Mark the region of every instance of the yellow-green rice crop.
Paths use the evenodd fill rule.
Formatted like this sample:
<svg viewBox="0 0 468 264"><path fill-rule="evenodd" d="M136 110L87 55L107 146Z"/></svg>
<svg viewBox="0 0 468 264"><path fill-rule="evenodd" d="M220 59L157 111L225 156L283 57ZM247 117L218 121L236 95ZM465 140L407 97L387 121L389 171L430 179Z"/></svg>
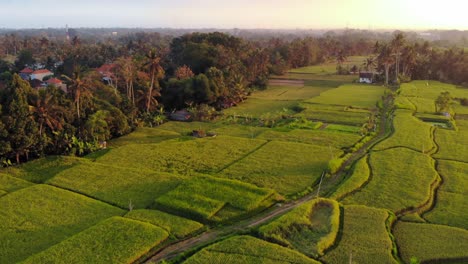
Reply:
<svg viewBox="0 0 468 264"><path fill-rule="evenodd" d="M331 196L330 198L339 200L348 194L359 189L362 186L369 180L370 174L370 170L369 166L367 162L368 156L365 156L358 161L354 166L352 174L344 180L344 181Z"/></svg>
<svg viewBox="0 0 468 264"><path fill-rule="evenodd" d="M23 164L17 167L9 167L5 169L5 172L10 175L32 182L37 183L43 183L57 174L66 169L70 168L79 164L83 161L83 159L74 157L62 156L49 156L49 157L37 159Z"/></svg>
<svg viewBox="0 0 468 264"><path fill-rule="evenodd" d="M48 249L26 259L23 263L29 263L33 264L40 263L101 263L105 264L110 263L132 263L165 240L168 236L168 233L159 227L146 223L120 217L112 217L49 248Z"/></svg>
<svg viewBox="0 0 468 264"><path fill-rule="evenodd" d="M170 214L161 211L153 210L146 210L143 209L139 210L132 210L124 216L127 218L138 220L143 222L147 222L156 226L160 227L176 238L182 238L187 236L193 233L198 231L203 228L202 224L195 221L184 218Z"/></svg>
<svg viewBox="0 0 468 264"><path fill-rule="evenodd" d="M408 263L411 258L416 257L420 262L430 261L434 261L434 263L453 263L448 261L451 259L460 261L454 263L466 263L468 248L468 231L464 229L432 224L420 223L398 222L395 226L393 231L399 250L399 252L403 260Z"/></svg>
<svg viewBox="0 0 468 264"><path fill-rule="evenodd" d="M318 262L290 249L285 248L278 245L266 242L250 236L236 236L207 247L201 250L184 262L184 264L204 264L208 262L215 264L229 263L232 264L258 263L279 264L286 264L290 263L299 264L318 264Z"/></svg>
<svg viewBox="0 0 468 264"><path fill-rule="evenodd" d="M459 127L458 131L449 130L445 129L437 129L435 132L435 140L439 148L438 152L434 156L435 158L446 159L458 160L459 161L468 162L468 129L463 126L457 126ZM457 121L458 124L462 122Z"/></svg>
<svg viewBox="0 0 468 264"><path fill-rule="evenodd" d="M407 147L418 151L425 152L429 152L434 146L432 139L432 126L424 122L413 116L411 112L406 110L396 110L395 113L394 124L395 130L391 137L378 144L374 149L379 150L395 147Z"/></svg>
<svg viewBox="0 0 468 264"><path fill-rule="evenodd" d="M384 88L380 86L366 85L350 84L346 84L334 89L329 90L322 93L317 97L307 100L307 102L314 103L337 105L348 106L360 107L365 108L375 108L377 100L378 102L384 94Z"/></svg>
<svg viewBox="0 0 468 264"><path fill-rule="evenodd" d="M338 202L332 200L320 198L320 199L313 200L296 208L291 211L259 229L260 235L267 240L292 248L310 256L317 257L323 254L325 250L334 244L338 232L340 219L340 210Z"/></svg>
<svg viewBox="0 0 468 264"><path fill-rule="evenodd" d="M356 133L349 133L338 131L316 130L311 130L297 129L290 131L280 131L271 129L264 132L258 136L258 139L262 139L278 141L284 141L291 142L304 143L311 144L317 146L328 147L334 149L340 149L350 147L360 140L361 136Z"/></svg>
<svg viewBox="0 0 468 264"><path fill-rule="evenodd" d="M316 145L289 142L271 141L252 154L224 170L218 175L229 178L236 179L254 184L258 186L273 189L284 195L292 195L305 190L308 187L312 187L320 177L323 171L327 169L328 165L328 160L341 154L341 151L331 147L315 146Z"/></svg>
<svg viewBox="0 0 468 264"><path fill-rule="evenodd" d="M138 168L116 163L112 165L102 164L98 162L92 162L88 161L59 173L47 183L76 191L117 205L123 208L127 208L131 205L135 208L145 208L149 206L153 203L154 199L173 189L185 179L185 177L161 172L157 172L143 168Z"/></svg>
<svg viewBox="0 0 468 264"><path fill-rule="evenodd" d="M162 129L158 127L159 128L149 128L141 127L143 128L138 128L130 134L121 137L110 141L108 145L110 147L116 147L125 145L130 144L139 144L158 143L162 141L179 137L181 134L175 131ZM187 129L186 131L180 131L185 133L191 132ZM164 126L169 129L172 128L168 125Z"/></svg>
<svg viewBox="0 0 468 264"><path fill-rule="evenodd" d="M74 234L79 232L95 224L102 220L115 215L122 215L125 211L109 205L65 190L46 185L36 185L19 190L4 196L0 197L0 263L15 263L22 260L51 246Z"/></svg>
<svg viewBox="0 0 468 264"><path fill-rule="evenodd" d="M434 208L426 214L423 217L432 223L448 225L468 229L468 204L467 200L468 196L468 163L439 160L437 168L443 180L443 182L437 193L437 201Z"/></svg>
<svg viewBox="0 0 468 264"><path fill-rule="evenodd" d="M23 180L18 178L12 177L8 175L4 174L0 174L0 191L4 191L6 193L15 191L24 188L28 187L32 185L32 183Z"/></svg>
<svg viewBox="0 0 468 264"><path fill-rule="evenodd" d="M262 203L275 194L273 190L259 188L253 185L237 181L206 176L199 176L183 182L175 189L156 199L156 207L162 210L181 215L185 217L202 221L211 220L218 220L213 218L225 205L229 205L240 210L245 213L256 209L263 205ZM219 219L223 221L228 219Z"/></svg>
<svg viewBox="0 0 468 264"><path fill-rule="evenodd" d="M379 208L385 208L396 212L405 209L418 207L431 198L431 184L437 180L439 176L434 168L434 161L427 155L411 150L404 148L394 148L383 151L375 152L370 153L370 164L372 173L372 177L369 183L362 189L350 196L347 196L342 202L345 204L362 204Z"/></svg>
<svg viewBox="0 0 468 264"><path fill-rule="evenodd" d="M122 167L143 168L149 169L155 171L162 171L186 175L190 175L195 172L210 173L214 173L262 145L266 141L259 140L225 136L219 136L215 138L192 139L183 141L179 140L171 140L162 142L158 144L147 144L143 145L135 144L127 145L114 149L96 160L99 162L113 165L117 165Z"/></svg>
<svg viewBox="0 0 468 264"><path fill-rule="evenodd" d="M399 263L394 260L391 253L392 247L392 242L387 231L385 223L389 215L387 211L380 209L375 209L363 206L344 206L344 212L343 227L340 241L337 246L327 253L320 259L327 263L348 263L351 256L354 263L371 264L378 263L382 264L391 263Z"/></svg>

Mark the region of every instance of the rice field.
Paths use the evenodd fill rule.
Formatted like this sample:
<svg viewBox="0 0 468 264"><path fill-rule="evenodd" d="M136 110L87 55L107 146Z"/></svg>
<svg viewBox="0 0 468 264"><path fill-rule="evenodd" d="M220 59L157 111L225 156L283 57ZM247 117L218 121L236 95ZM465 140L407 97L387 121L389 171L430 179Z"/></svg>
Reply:
<svg viewBox="0 0 468 264"><path fill-rule="evenodd" d="M155 200L156 204L155 207L161 210L170 212L188 218L200 221L221 221L229 219L219 219L215 217L224 207L228 205L238 209L242 214L260 208L266 203L272 203L270 199L274 198L275 194L273 190L259 188L253 185L242 182L205 176L199 177L195 177L182 183L178 187Z"/></svg>
<svg viewBox="0 0 468 264"><path fill-rule="evenodd" d="M378 144L374 149L377 150L382 150L394 147L405 147L425 153L430 151L435 147L432 138L432 131L433 127L429 124L424 122L413 116L410 111L402 110L397 110L393 121L395 130L391 137Z"/></svg>
<svg viewBox="0 0 468 264"><path fill-rule="evenodd" d="M327 169L329 159L340 155L341 151L334 148L299 143L276 141L271 141L247 157L239 161L233 166L228 167L219 174L219 176L251 183L264 188L274 189L281 194L286 195L292 195L296 193L312 187L320 177L323 171Z"/></svg>
<svg viewBox="0 0 468 264"><path fill-rule="evenodd" d="M392 257L392 242L386 228L386 222L389 215L386 210L369 208L361 205L355 206L345 206L344 211L343 226L341 232L341 238L338 243L339 244L324 255L320 260L326 263L348 263L351 257L353 263L383 263L399 263Z"/></svg>
<svg viewBox="0 0 468 264"><path fill-rule="evenodd" d="M64 188L96 198L118 206L122 208L127 208L131 205L135 208L141 209L149 207L154 201L158 197L177 187L187 177L161 172L157 172L143 168L132 167L134 164L127 166L120 164L109 165L98 162L90 162L88 161L68 169L64 170L51 179L46 183Z"/></svg>
<svg viewBox="0 0 468 264"><path fill-rule="evenodd" d="M326 63L318 65L299 68L290 70L289 72L291 73L314 74L335 74L336 72L337 62L335 61L331 61ZM349 57L345 59L347 60L343 63L343 67L347 67L351 68L355 64L358 68L362 66L366 59L366 57L362 56L351 56Z"/></svg>
<svg viewBox="0 0 468 264"><path fill-rule="evenodd" d="M369 180L370 176L370 169L368 163L368 155L362 158L354 165L352 174L348 177L344 179L344 182L340 184L338 188L334 191L330 197L333 199L340 200L345 196L353 192L358 190Z"/></svg>
<svg viewBox="0 0 468 264"><path fill-rule="evenodd" d="M205 264L208 259L210 263L217 264L230 263L234 264L253 263L260 263L283 264L291 263L300 264L318 264L319 262L309 258L293 250L289 249L249 236L235 236L202 249L183 263L186 264Z"/></svg>
<svg viewBox="0 0 468 264"><path fill-rule="evenodd" d="M329 90L320 94L321 95L305 101L311 103L329 104L333 105L350 106L370 109L375 108L377 100L378 102L384 94L384 88L380 86L366 85L351 84L347 84L339 87L335 89Z"/></svg>
<svg viewBox="0 0 468 264"><path fill-rule="evenodd" d="M199 231L204 227L201 223L191 220L170 214L161 211L155 210L139 209L141 210L133 210L127 213L124 218L127 218L137 220L142 222L146 222L159 227L163 229L173 237L176 239L180 239L186 237L191 234L195 233Z"/></svg>
<svg viewBox="0 0 468 264"><path fill-rule="evenodd" d="M184 140L177 139L166 141L156 144L147 144L143 145L135 144L126 145L115 149L111 149L108 153L96 160L100 163L123 166L137 169L141 167L158 172L164 172L173 173L181 175L192 175L195 173L214 173L233 162L241 158L250 152L261 146L266 141L225 136L219 136L215 138L190 139Z"/></svg>
<svg viewBox="0 0 468 264"><path fill-rule="evenodd" d="M335 242L336 237L339 229L340 217L340 210L339 205L335 200L321 199L315 199L296 208L268 224L260 227L259 232L262 238L296 250L306 255L313 257L318 257L324 254L325 250L332 246Z"/></svg>
<svg viewBox="0 0 468 264"><path fill-rule="evenodd" d="M137 260L151 249L161 243L168 237L168 233L162 229L147 223L119 217L112 217L49 248L41 252L26 259L23 263L104 263L132 263Z"/></svg>
<svg viewBox="0 0 468 264"><path fill-rule="evenodd" d="M468 163L464 163L439 160L437 168L443 180L443 183L439 189L437 195L437 201L434 208L423 216L424 218L433 223L446 225L468 229L468 203L466 199L468 196Z"/></svg>
<svg viewBox="0 0 468 264"><path fill-rule="evenodd" d="M404 148L395 148L383 151L372 152L369 160L372 176L368 184L352 195L345 198L342 202L345 204L361 204L378 208L384 208L392 211L396 213L402 210L410 208L415 208L425 203L431 196L431 184L438 180L438 175L434 168L434 160L424 154Z"/></svg>
<svg viewBox="0 0 468 264"><path fill-rule="evenodd" d="M0 192L3 192L4 194L16 191L17 190L32 186L33 184L31 183L18 178L12 177L8 175L4 174L0 174Z"/></svg>
<svg viewBox="0 0 468 264"><path fill-rule="evenodd" d="M356 111L353 109L348 109L347 107L339 106L335 106L316 104L307 104L305 103L300 105L305 109L296 115L296 116L328 123L340 124L359 127L360 128L368 119L370 115L369 111L360 110Z"/></svg>
<svg viewBox="0 0 468 264"><path fill-rule="evenodd" d="M43 183L52 178L57 174L61 172L66 169L70 168L79 164L82 162L82 159L74 157L62 156L49 156L49 157L37 159L20 165L16 167L9 167L4 170L8 175L23 179L24 180L35 183Z"/></svg>
<svg viewBox="0 0 468 264"><path fill-rule="evenodd" d="M125 214L123 210L109 205L65 190L46 185L34 185L34 186L18 190L7 195L0 197L1 208L0 213L0 263L13 263L21 261L32 255L40 252L72 235L82 231L109 217Z"/></svg>
<svg viewBox="0 0 468 264"><path fill-rule="evenodd" d="M464 162L468 162L468 141L466 140L468 137L468 128L463 126L459 126L458 131L449 130L443 129L437 129L435 133L435 141L439 147L438 152L433 156L436 158L441 159L456 160ZM457 124L462 122L457 121Z"/></svg>
<svg viewBox="0 0 468 264"><path fill-rule="evenodd" d="M397 222L393 230L401 257L405 262L409 263L410 259L416 257L420 262L437 263L465 263L468 259L466 254L468 251L468 231L465 229L456 228L445 226L420 223Z"/></svg>
<svg viewBox="0 0 468 264"><path fill-rule="evenodd" d="M348 133L340 131L320 130L316 130L296 129L289 131L285 131L270 129L260 134L257 138L266 140L288 142L293 142L309 144L317 146L326 147L332 148L334 152L336 149L340 149L350 147L360 140L361 136L357 133Z"/></svg>

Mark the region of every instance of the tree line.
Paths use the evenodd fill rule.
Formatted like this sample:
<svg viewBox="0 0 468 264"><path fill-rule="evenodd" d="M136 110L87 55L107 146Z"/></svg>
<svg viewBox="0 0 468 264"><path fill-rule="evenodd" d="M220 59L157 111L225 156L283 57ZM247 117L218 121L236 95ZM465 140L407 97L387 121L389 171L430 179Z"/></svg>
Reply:
<svg viewBox="0 0 468 264"><path fill-rule="evenodd" d="M378 72L383 82L387 84L412 79L434 79L462 84L468 82L466 71L467 57L462 50L433 48L429 43L409 40L401 33L386 41L377 41L354 35L332 35L290 39L282 37L245 39L217 32L209 33L192 33L175 37L153 33L140 32L110 39L98 41L92 38L81 38L77 33L68 40L64 37L1 35L0 41L0 156L3 162L10 160L18 162L34 157L50 154L70 154L83 155L99 148L100 142L129 133L136 127L146 125L153 126L164 122L168 112L189 107L193 112L217 110L233 106L243 101L253 89L265 89L270 75L281 75L293 68L317 64L334 59L343 60L346 56L365 55L369 59L360 67ZM47 68L68 85L67 92L49 85L46 89L34 89L17 74L25 67ZM107 64L105 76L95 69ZM205 116L199 113L195 116Z"/></svg>

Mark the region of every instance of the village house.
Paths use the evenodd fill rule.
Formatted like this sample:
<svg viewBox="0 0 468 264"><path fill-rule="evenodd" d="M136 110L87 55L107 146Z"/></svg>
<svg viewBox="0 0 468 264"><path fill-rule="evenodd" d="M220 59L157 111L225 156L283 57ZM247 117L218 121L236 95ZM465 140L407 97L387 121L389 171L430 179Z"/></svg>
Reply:
<svg viewBox="0 0 468 264"><path fill-rule="evenodd" d="M30 75L30 79L32 80L36 79L42 81L43 81L44 78L48 76L52 76L53 74L52 72L46 69L40 69L42 70L37 70L31 73Z"/></svg>
<svg viewBox="0 0 468 264"><path fill-rule="evenodd" d="M30 80L31 78L31 74L35 71L27 67L25 68L19 72L20 77L24 80Z"/></svg>
<svg viewBox="0 0 468 264"><path fill-rule="evenodd" d="M103 64L101 67L97 68L97 71L101 74L102 78L103 81L107 84L111 85L113 84L114 72L113 74L114 69L118 66L115 64Z"/></svg>
<svg viewBox="0 0 468 264"><path fill-rule="evenodd" d="M359 75L359 82L361 83L365 83L369 84L373 83L373 75L375 75L371 72L360 72Z"/></svg>
<svg viewBox="0 0 468 264"><path fill-rule="evenodd" d="M67 92L67 85L63 83L60 79L54 78L52 78L48 80L47 79L46 84L49 85L54 86L58 88L59 88L65 92Z"/></svg>

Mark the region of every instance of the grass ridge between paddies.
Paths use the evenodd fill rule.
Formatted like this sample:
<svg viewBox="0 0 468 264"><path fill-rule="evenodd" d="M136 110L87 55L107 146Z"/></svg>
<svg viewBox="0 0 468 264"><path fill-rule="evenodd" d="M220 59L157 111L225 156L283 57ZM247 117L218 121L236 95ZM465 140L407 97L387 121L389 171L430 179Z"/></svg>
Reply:
<svg viewBox="0 0 468 264"><path fill-rule="evenodd" d="M297 250L306 255L314 257L318 257L324 254L325 250L332 246L335 242L336 237L339 229L340 221L340 210L338 202L329 199L319 198L306 203L296 208L268 224L260 227L259 232L261 237L269 241Z"/></svg>
<svg viewBox="0 0 468 264"><path fill-rule="evenodd" d="M201 250L186 260L183 264L205 264L209 259L209 263L213 263L220 264L225 263L234 264L257 263L280 264L317 264L321 263L305 256L296 251L249 236L235 236L209 246Z"/></svg>
<svg viewBox="0 0 468 264"><path fill-rule="evenodd" d="M320 260L330 264L339 263L348 263L351 257L354 263L366 264L365 263L373 264L377 263L382 264L394 264L398 263L393 257L391 252L393 247L392 242L387 231L386 222L389 217L387 210L370 208L365 206L358 205L356 206L344 206L344 210L343 225L339 240L336 240L338 244L325 254Z"/></svg>
<svg viewBox="0 0 468 264"><path fill-rule="evenodd" d="M405 148L393 148L383 151L371 152L369 161L371 166L372 177L368 184L363 188L349 196L345 197L342 202L345 204L361 204L378 208L385 208L397 212L411 208L415 208L425 203L431 196L431 184L439 179L439 176L435 170L434 160L430 157L424 154Z"/></svg>
<svg viewBox="0 0 468 264"><path fill-rule="evenodd" d="M464 229L432 224L422 223L397 222L393 229L393 233L396 239L400 254L404 262L409 262L413 256L423 263L466 263L468 260L467 254L468 250L468 231Z"/></svg>
<svg viewBox="0 0 468 264"><path fill-rule="evenodd" d="M272 205L277 197L276 192L270 189L260 188L250 184L238 181L207 176L198 176L183 182L178 187L155 200L155 208L202 222L211 221L223 221L249 212L264 207L268 207ZM231 210L230 214L223 216L224 210Z"/></svg>
<svg viewBox="0 0 468 264"><path fill-rule="evenodd" d="M23 263L101 263L132 263L168 238L168 233L159 227L146 223L120 217L112 217L49 248L48 249L26 259Z"/></svg>
<svg viewBox="0 0 468 264"><path fill-rule="evenodd" d="M125 211L96 200L68 191L47 185L42 184L18 190L7 195L0 197L0 263L14 263L23 260L31 255L39 252L99 222L104 219L117 215L123 215Z"/></svg>

